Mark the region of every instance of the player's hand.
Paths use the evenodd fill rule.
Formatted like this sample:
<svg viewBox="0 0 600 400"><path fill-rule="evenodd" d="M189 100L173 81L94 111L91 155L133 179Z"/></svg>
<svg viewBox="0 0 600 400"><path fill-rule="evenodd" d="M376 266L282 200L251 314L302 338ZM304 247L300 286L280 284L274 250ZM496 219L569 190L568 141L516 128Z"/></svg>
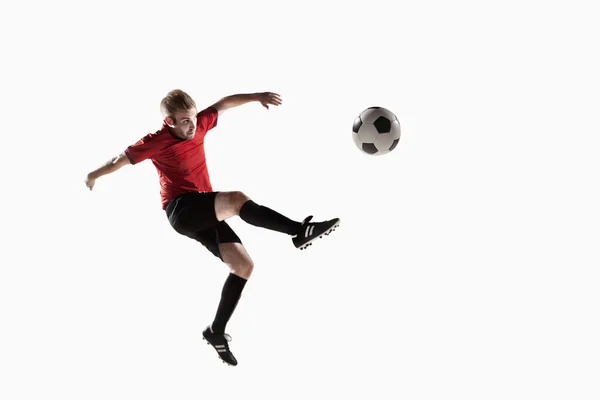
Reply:
<svg viewBox="0 0 600 400"><path fill-rule="evenodd" d="M85 180L85 183L87 187L88 187L90 191L92 190L95 184L95 179L93 179L88 176L87 176Z"/></svg>
<svg viewBox="0 0 600 400"><path fill-rule="evenodd" d="M282 101L280 95L275 93L269 92L258 93L258 101L267 109L269 109L269 105L272 105L277 106L282 104Z"/></svg>

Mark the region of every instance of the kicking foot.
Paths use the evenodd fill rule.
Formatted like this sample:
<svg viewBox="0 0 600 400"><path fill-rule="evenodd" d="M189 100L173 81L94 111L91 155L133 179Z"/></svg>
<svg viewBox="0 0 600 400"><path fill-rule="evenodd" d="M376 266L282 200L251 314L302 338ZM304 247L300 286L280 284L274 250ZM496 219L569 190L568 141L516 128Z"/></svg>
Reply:
<svg viewBox="0 0 600 400"><path fill-rule="evenodd" d="M203 339L209 344L213 346L217 352L218 355L223 362L231 366L236 366L238 363L236 359L229 349L228 342L231 341L231 337L227 334L218 334L213 332L211 327L207 325L207 327L203 332Z"/></svg>
<svg viewBox="0 0 600 400"><path fill-rule="evenodd" d="M337 218L322 222L308 222L314 217L309 215L302 223L299 233L292 239L296 248L303 250L312 244L312 242L324 235L328 235L338 227L341 219Z"/></svg>

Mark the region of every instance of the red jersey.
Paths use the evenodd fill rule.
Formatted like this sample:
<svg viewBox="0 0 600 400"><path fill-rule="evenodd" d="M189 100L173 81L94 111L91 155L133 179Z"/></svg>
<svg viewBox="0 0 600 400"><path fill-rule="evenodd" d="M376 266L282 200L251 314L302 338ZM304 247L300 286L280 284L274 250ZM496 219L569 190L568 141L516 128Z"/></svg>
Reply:
<svg viewBox="0 0 600 400"><path fill-rule="evenodd" d="M133 165L150 158L158 173L160 185L160 195L163 210L170 200L179 195L188 192L210 192L212 188L207 168L204 147L204 140L207 132L217 125L218 113L216 109L211 106L197 113L197 119L195 135L192 139L185 140L172 135L167 125L163 122L163 127L158 131L148 134L125 149L125 154Z"/></svg>

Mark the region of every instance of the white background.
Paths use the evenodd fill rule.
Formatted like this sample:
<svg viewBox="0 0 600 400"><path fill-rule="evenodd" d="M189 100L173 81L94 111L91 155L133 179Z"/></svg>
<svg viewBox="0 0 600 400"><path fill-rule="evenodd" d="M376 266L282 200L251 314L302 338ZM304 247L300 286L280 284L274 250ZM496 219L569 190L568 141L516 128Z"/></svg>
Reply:
<svg viewBox="0 0 600 400"><path fill-rule="evenodd" d="M0 12L2 40L2 255L0 271L0 399L323 399L327 398L428 399L597 399L600 395L598 211L598 24L590 2L369 2L185 2L138 3L123 1L98 3L53 1L4 4ZM341 217L342 227L304 252L296 251L288 237L230 219L257 265L228 328L239 367L227 368L201 339L201 331L213 318L228 270L200 245L173 232L161 210L156 172L149 161L100 179L92 193L84 187L84 175L161 125L159 100L174 87L192 94L200 108L234 92L277 91L284 105L268 111L254 103L226 112L206 140L211 179L216 190L242 190L257 201L295 219ZM351 123L362 110L377 104L397 113L403 137L394 152L379 158L361 154L351 139Z"/></svg>

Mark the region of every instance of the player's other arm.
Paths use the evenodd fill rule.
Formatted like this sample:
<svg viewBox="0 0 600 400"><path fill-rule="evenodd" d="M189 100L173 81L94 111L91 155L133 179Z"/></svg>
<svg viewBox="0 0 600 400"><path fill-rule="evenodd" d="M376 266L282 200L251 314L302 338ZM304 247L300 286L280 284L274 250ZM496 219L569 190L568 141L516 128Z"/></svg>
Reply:
<svg viewBox="0 0 600 400"><path fill-rule="evenodd" d="M88 173L85 180L86 185L91 191L96 181L99 177L115 172L122 167L131 163L125 152L123 152L117 156L112 158L106 162L98 168Z"/></svg>
<svg viewBox="0 0 600 400"><path fill-rule="evenodd" d="M236 94L224 97L212 105L218 112L219 115L228 109L240 106L241 105L252 102L260 102L265 108L269 109L269 105L277 106L283 104L279 94L268 92L262 92L260 93L252 93Z"/></svg>

